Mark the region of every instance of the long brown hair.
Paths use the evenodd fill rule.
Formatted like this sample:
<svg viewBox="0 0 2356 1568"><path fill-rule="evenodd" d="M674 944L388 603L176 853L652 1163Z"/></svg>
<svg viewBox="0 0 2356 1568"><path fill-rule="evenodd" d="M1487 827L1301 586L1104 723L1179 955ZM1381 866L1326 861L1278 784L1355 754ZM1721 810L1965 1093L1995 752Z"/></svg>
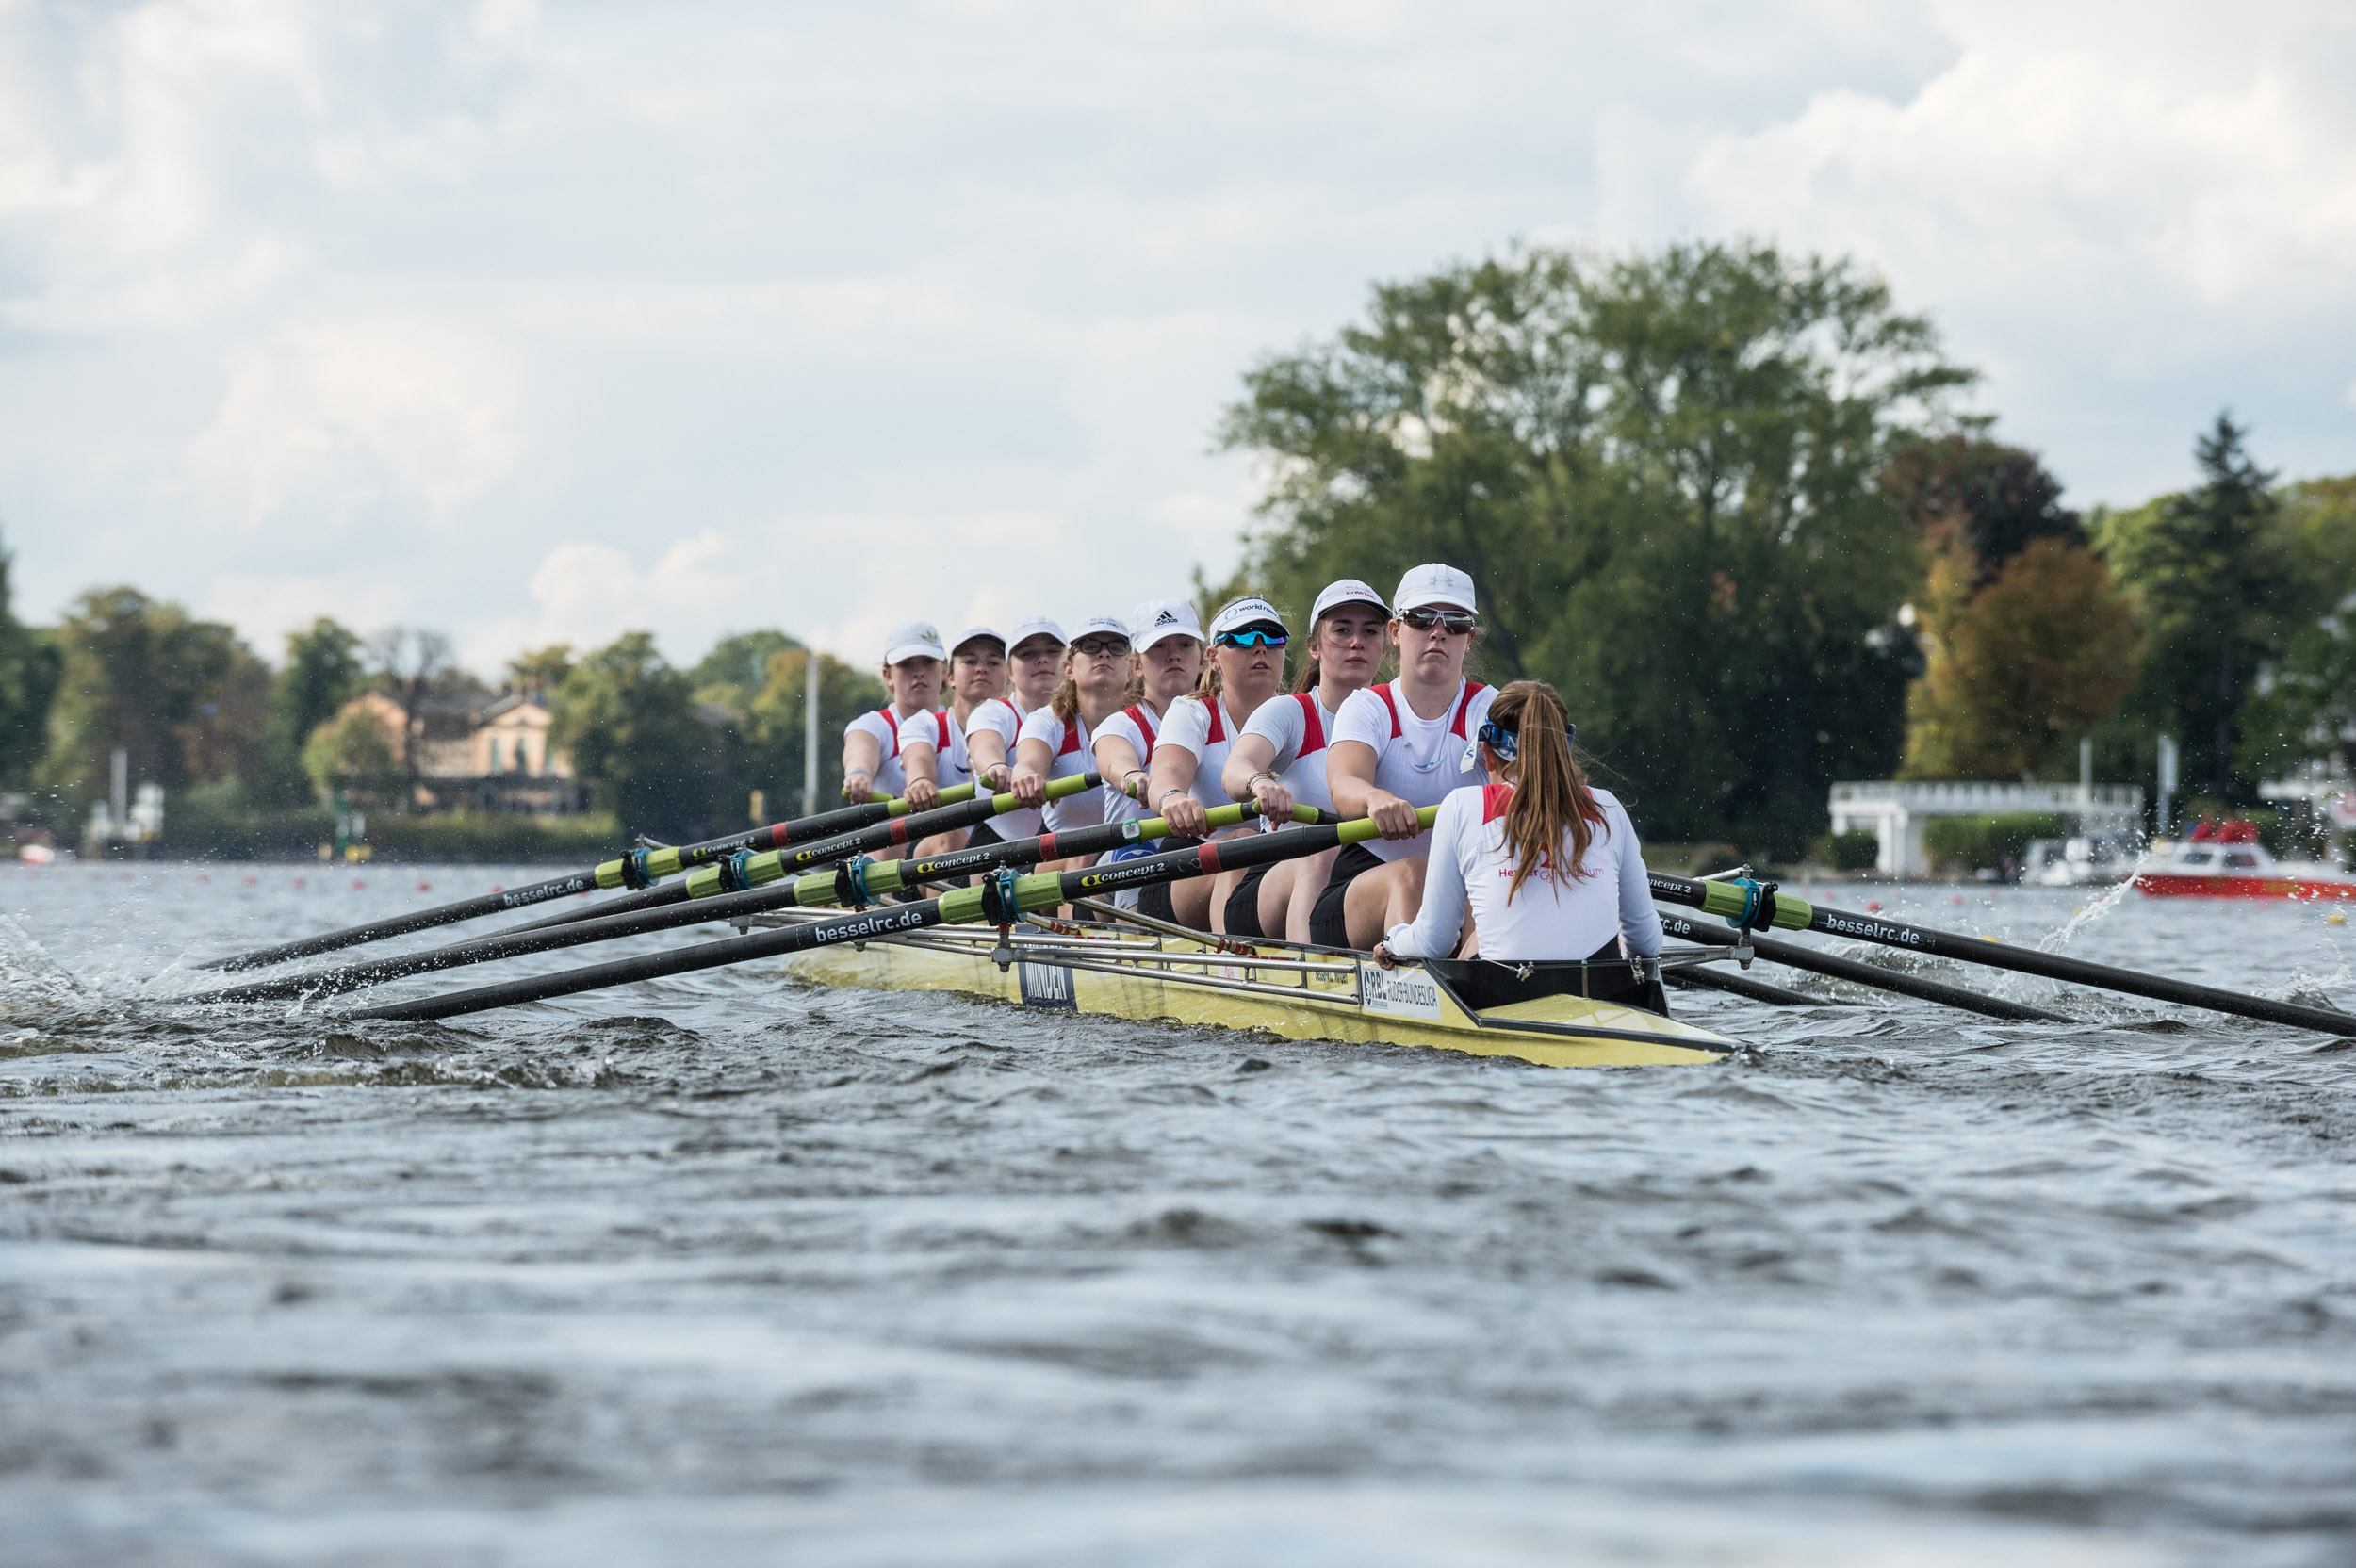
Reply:
<svg viewBox="0 0 2356 1568"><path fill-rule="evenodd" d="M1532 871L1551 863L1567 835L1571 847L1567 877L1581 876L1583 858L1605 819L1570 748L1568 711L1555 689L1543 681L1518 680L1502 687L1489 710L1489 722L1516 735L1516 759L1503 767L1514 787L1503 816L1504 841L1517 862L1506 898L1510 904Z"/></svg>
<svg viewBox="0 0 2356 1568"><path fill-rule="evenodd" d="M1078 713L1078 692L1072 669L1078 655L1077 647L1067 647L1062 662L1060 680L1050 700L1049 708L1056 719L1068 727L1072 724Z"/></svg>
<svg viewBox="0 0 2356 1568"><path fill-rule="evenodd" d="M1362 612L1367 608L1363 600L1350 599L1331 607L1311 624L1305 642L1307 654L1301 673L1293 690L1296 694L1313 692L1318 688L1322 680L1321 660L1317 652L1318 639L1327 623L1333 616L1354 608ZM1381 684L1384 668L1392 662L1387 637L1378 634L1378 648L1371 684Z"/></svg>

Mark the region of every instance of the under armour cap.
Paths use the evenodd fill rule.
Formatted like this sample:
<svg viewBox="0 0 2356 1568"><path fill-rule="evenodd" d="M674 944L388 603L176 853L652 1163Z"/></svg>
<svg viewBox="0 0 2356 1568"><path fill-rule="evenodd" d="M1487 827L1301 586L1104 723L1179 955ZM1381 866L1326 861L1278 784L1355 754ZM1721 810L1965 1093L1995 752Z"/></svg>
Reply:
<svg viewBox="0 0 2356 1568"><path fill-rule="evenodd" d="M1034 614L1023 616L1016 622L1009 632L1007 645L1010 650L1036 637L1045 636L1060 646L1066 644L1067 640L1059 624L1046 615Z"/></svg>
<svg viewBox="0 0 2356 1568"><path fill-rule="evenodd" d="M1197 612L1190 603L1177 598L1159 598L1144 601L1133 609L1128 631L1134 651L1141 652L1171 635L1184 635L1200 642L1204 640Z"/></svg>
<svg viewBox="0 0 2356 1568"><path fill-rule="evenodd" d="M884 661L885 664L895 664L907 659L924 657L945 661L948 656L937 629L929 622L914 621L894 627L888 635Z"/></svg>
<svg viewBox="0 0 2356 1568"><path fill-rule="evenodd" d="M1474 582L1467 574L1443 564L1426 564L1410 568L1401 579L1391 609L1397 612L1435 605L1454 606L1469 612L1476 610Z"/></svg>
<svg viewBox="0 0 2356 1568"><path fill-rule="evenodd" d="M1369 584L1358 580L1339 580L1328 585L1321 591L1314 604L1311 619L1312 626L1330 610L1348 603L1362 602L1388 613L1390 607Z"/></svg>
<svg viewBox="0 0 2356 1568"><path fill-rule="evenodd" d="M1092 635L1107 635L1118 636L1125 642L1131 638L1130 623L1121 617L1106 614L1094 614L1085 617L1077 624L1072 634L1072 643Z"/></svg>
<svg viewBox="0 0 2356 1568"><path fill-rule="evenodd" d="M1210 629L1212 638L1253 625L1271 624L1281 629L1286 629L1283 617L1268 600L1255 596L1249 596L1234 601L1219 612L1214 619Z"/></svg>
<svg viewBox="0 0 2356 1568"><path fill-rule="evenodd" d="M999 643L1002 653L1006 645L1006 638L994 629L986 625L977 624L965 628L950 645L953 654L973 641L984 639Z"/></svg>

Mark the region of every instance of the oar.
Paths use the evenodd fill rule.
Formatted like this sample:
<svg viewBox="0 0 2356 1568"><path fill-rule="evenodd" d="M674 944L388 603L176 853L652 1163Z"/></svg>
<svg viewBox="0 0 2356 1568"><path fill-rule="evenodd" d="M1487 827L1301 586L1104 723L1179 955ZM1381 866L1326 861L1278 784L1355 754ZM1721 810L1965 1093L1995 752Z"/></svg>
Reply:
<svg viewBox="0 0 2356 1568"><path fill-rule="evenodd" d="M1169 830L1157 817L990 844L927 858L859 862L805 875L781 887L756 889L541 929L522 928L431 950L333 969L254 982L186 998L188 1003L246 1003L343 993L417 974L700 923L734 920L786 907L864 906L913 887L1007 866L1033 866L1043 860L1095 855L1129 843L1159 838ZM1212 829L1234 826L1259 813L1255 804L1240 802L1206 812ZM1313 807L1296 806L1295 821L1313 824L1320 814Z"/></svg>
<svg viewBox="0 0 2356 1568"><path fill-rule="evenodd" d="M1664 984L1673 988L1720 991L1775 1005L1792 1006L1845 1006L1851 1004L1829 1001L1743 975L1718 973L1697 967L1662 970L1661 977Z"/></svg>
<svg viewBox="0 0 2356 1568"><path fill-rule="evenodd" d="M1750 880L1712 883L1653 873L1648 879L1655 898L1732 920L1745 919L1756 928L1805 929L2131 995L2346 1037L2356 1037L2356 1016L2250 995L1875 917L1817 908L1786 891L1771 891ZM1893 977L1878 971L1869 983L1891 988Z"/></svg>
<svg viewBox="0 0 2356 1568"><path fill-rule="evenodd" d="M641 849L581 872L191 966L196 969L236 971L267 966L607 888L645 888L680 870L740 852L773 849L907 815L910 808L905 796L856 805L690 845ZM970 800L975 789L969 783L940 792L943 804Z"/></svg>
<svg viewBox="0 0 2356 1568"><path fill-rule="evenodd" d="M1020 804L1011 792L975 798L788 849L753 853L746 850L695 870L684 881L638 890L508 928L504 934L526 932L678 904L690 899L755 887L802 871L886 848L906 846L942 832L964 828L1016 808ZM1099 776L1091 772L1048 782L1043 791L1051 802L1099 785Z"/></svg>
<svg viewBox="0 0 2356 1568"><path fill-rule="evenodd" d="M1754 936L1751 941L1759 957L1788 967L1841 979L1989 1017L2013 1021L2074 1021L2062 1015L1917 976L1898 973L1795 944ZM1663 911L1660 915L1665 933L1694 943L1716 946L1733 946L1741 939L1731 928L1706 926L1688 916Z"/></svg>
<svg viewBox="0 0 2356 1568"><path fill-rule="evenodd" d="M1062 874L1002 874L932 899L651 955L353 1012L357 1019L422 1020L447 1018L844 943L864 941L942 923L984 923L1007 925L1024 912L1045 909L1095 894L1279 861L1376 837L1374 823L1364 818L1329 826L1317 825L1218 841ZM1427 806L1417 812L1427 829L1438 808Z"/></svg>

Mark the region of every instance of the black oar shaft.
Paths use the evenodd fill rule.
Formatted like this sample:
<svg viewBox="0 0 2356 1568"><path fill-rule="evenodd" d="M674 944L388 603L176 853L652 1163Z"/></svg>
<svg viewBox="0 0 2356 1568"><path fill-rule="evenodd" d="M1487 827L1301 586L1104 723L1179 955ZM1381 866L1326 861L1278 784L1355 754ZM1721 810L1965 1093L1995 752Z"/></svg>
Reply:
<svg viewBox="0 0 2356 1568"><path fill-rule="evenodd" d="M1844 980L1993 1018L2011 1021L2072 1021L2062 1015L1918 976L1900 973L1754 934L1753 945L1759 957L1778 965ZM1702 945L1732 946L1739 939L1729 927L1707 924L1685 915L1663 911L1660 916L1666 934Z"/></svg>
<svg viewBox="0 0 2356 1568"><path fill-rule="evenodd" d="M1806 913L1803 927L1823 933L2154 1000L2347 1037L2356 1037L2356 1016L2237 992L1889 920L1878 916L1824 909L1792 899L1785 903ZM1656 899L1726 914L1729 899L1738 903L1745 896L1732 886L1654 874L1648 878Z"/></svg>
<svg viewBox="0 0 2356 1568"><path fill-rule="evenodd" d="M593 891L598 887L594 872L571 874L523 887L319 935L195 967L231 971L257 968L469 920L559 898Z"/></svg>
<svg viewBox="0 0 2356 1568"><path fill-rule="evenodd" d="M1726 973L1697 967L1663 970L1661 979L1668 987L1719 991L1775 1005L1795 1006L1847 1005L1841 1003L1834 1003L1744 975Z"/></svg>
<svg viewBox="0 0 2356 1568"><path fill-rule="evenodd" d="M954 906L945 918L960 922L990 918L1000 895L995 888L960 889L940 898L630 958L449 994L355 1011L352 1018L416 1021L452 1017L911 931L944 921L943 905ZM1042 908L1105 892L1304 856L1374 836L1372 824L1363 819L1337 826L1312 826L1223 841L1064 874L1025 878L1016 893L1022 908ZM1428 827L1432 808L1420 812Z"/></svg>

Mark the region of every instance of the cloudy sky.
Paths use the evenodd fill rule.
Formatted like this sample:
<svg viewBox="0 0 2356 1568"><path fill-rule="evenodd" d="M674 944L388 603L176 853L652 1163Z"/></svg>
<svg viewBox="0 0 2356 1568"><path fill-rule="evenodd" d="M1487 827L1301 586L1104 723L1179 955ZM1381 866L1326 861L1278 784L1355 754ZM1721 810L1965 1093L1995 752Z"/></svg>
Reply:
<svg viewBox="0 0 2356 1568"><path fill-rule="evenodd" d="M1245 462L1208 450L1209 429L1250 361L1349 319L1369 284L1527 239L1621 247L1742 233L1867 257L1988 377L1982 401L2006 437L2043 450L2077 503L2131 501L2185 482L2191 433L2225 403L2255 425L2260 458L2295 475L2356 467L2356 6L1753 0L1739 4L1034 3L167 0L139 6L0 0L0 508L25 615L45 619L90 584L125 580L238 624L267 654L311 615L445 627L485 674L517 647L648 627L682 660L728 629L775 624L864 658L889 622L1116 609L1230 565L1253 491Z"/></svg>

